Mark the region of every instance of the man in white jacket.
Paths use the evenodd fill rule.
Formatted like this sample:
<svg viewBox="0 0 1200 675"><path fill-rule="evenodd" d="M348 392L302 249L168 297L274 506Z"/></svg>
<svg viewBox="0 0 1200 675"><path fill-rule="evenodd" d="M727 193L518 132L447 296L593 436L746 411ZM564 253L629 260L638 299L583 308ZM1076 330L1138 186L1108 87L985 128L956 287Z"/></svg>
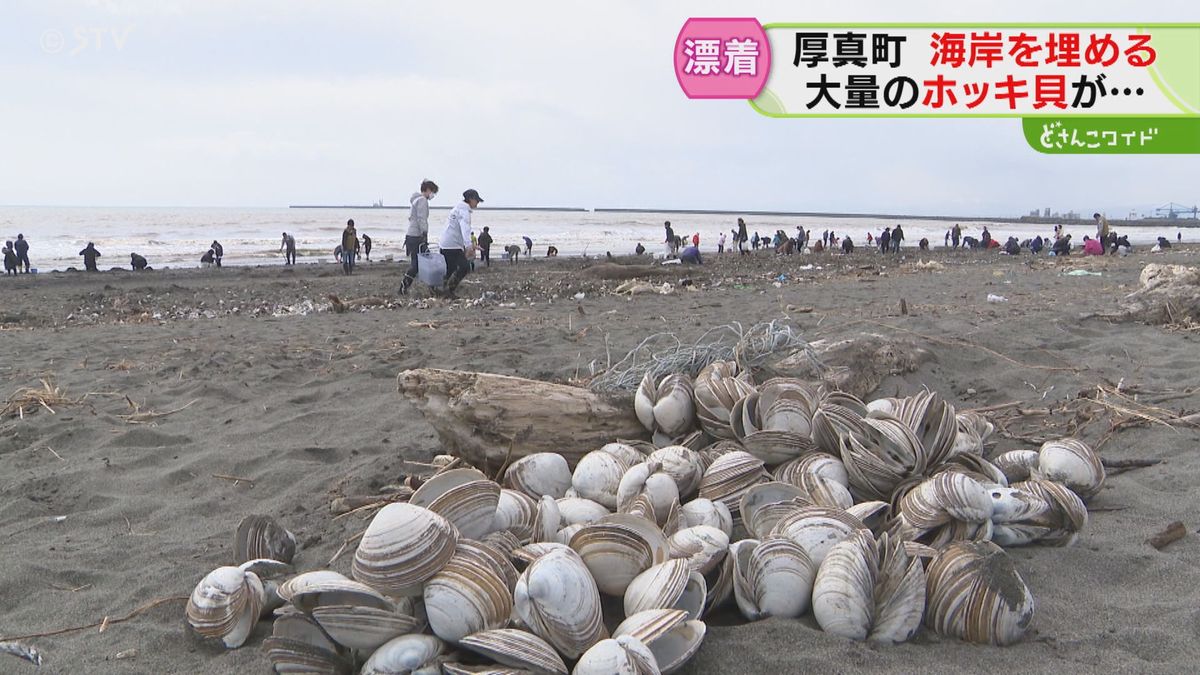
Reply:
<svg viewBox="0 0 1200 675"><path fill-rule="evenodd" d="M407 231L404 244L406 253L410 259L410 266L405 274L399 291L401 295L406 294L418 272L418 254L427 249L429 202L438 192L438 186L433 181L426 179L421 183L420 191L413 194L410 199L411 206L409 220L409 227Z"/></svg>
<svg viewBox="0 0 1200 675"><path fill-rule="evenodd" d="M471 213L483 200L475 189L468 189L463 194L463 200L452 209L448 217L446 226L439 243L441 252L446 262L446 272L444 289L446 297L454 298L454 292L458 285L471 269L465 253L472 248Z"/></svg>

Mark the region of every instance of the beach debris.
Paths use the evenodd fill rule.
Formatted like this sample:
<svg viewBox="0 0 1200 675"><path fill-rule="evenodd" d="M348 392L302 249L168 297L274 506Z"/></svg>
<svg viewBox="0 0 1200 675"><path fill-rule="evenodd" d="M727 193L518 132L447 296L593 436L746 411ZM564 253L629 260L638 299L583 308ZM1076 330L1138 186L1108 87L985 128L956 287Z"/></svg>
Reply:
<svg viewBox="0 0 1200 675"><path fill-rule="evenodd" d="M1075 269L1068 272L1063 273L1064 276L1102 276L1101 272L1082 269Z"/></svg>
<svg viewBox="0 0 1200 675"><path fill-rule="evenodd" d="M614 439L639 437L645 433L631 407L623 406L588 389L500 375L431 369L402 371L398 377L398 389L435 429L445 450L476 466L498 468L508 461L538 452L558 452L573 466L586 453Z"/></svg>
<svg viewBox="0 0 1200 675"><path fill-rule="evenodd" d="M913 342L879 334L863 332L853 338L834 341L819 340L811 342L808 349L790 352L782 351L763 360L758 369L766 377L779 376L822 383L829 389L845 392L859 398L866 397L873 393L886 378L918 370L922 364L934 358L931 352L916 346Z"/></svg>
<svg viewBox="0 0 1200 675"><path fill-rule="evenodd" d="M36 411L44 409L51 414L57 414L56 408L60 409L65 406L78 404L79 401L68 397L65 392L50 379L40 379L41 388L29 387L22 387L15 391L5 402L4 406L0 410L0 417L13 416L23 419L27 413L31 414Z"/></svg>
<svg viewBox="0 0 1200 675"><path fill-rule="evenodd" d="M916 269L926 271L941 271L945 270L945 265L937 261L932 260L928 261L921 260L914 263L913 266Z"/></svg>
<svg viewBox="0 0 1200 675"><path fill-rule="evenodd" d="M43 656L36 648L13 641L0 641L0 654L9 654L28 661L34 665L40 667L43 662Z"/></svg>
<svg viewBox="0 0 1200 675"><path fill-rule="evenodd" d="M996 294L991 294L989 293L986 298L988 303L1004 303L1008 302L1008 298L1004 296Z"/></svg>
<svg viewBox="0 0 1200 675"><path fill-rule="evenodd" d="M1120 300L1121 313L1112 317L1122 320L1131 320L1154 325L1165 325L1190 328L1200 324L1200 267L1181 265L1148 264L1140 273L1138 289Z"/></svg>
<svg viewBox="0 0 1200 675"><path fill-rule="evenodd" d="M1174 521L1148 539L1147 542L1157 550L1161 550L1170 544L1186 536L1187 530L1184 524L1180 521Z"/></svg>

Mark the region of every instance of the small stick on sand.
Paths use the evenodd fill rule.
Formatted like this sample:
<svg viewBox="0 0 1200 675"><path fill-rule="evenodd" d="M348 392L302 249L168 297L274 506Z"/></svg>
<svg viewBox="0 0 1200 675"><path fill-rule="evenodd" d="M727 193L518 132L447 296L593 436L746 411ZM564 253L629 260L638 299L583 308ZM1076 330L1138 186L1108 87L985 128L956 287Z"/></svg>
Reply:
<svg viewBox="0 0 1200 675"><path fill-rule="evenodd" d="M251 487L254 487L255 481L247 478L221 474L211 474L212 477L233 482L235 486L241 482L249 483Z"/></svg>
<svg viewBox="0 0 1200 675"><path fill-rule="evenodd" d="M1162 462L1162 459L1110 459L1102 457L1101 462L1105 468L1124 469L1143 468L1153 466Z"/></svg>
<svg viewBox="0 0 1200 675"><path fill-rule="evenodd" d="M52 454L58 459L63 462L68 461L64 458L51 447L46 445L45 449L49 451Z"/></svg>
<svg viewBox="0 0 1200 675"><path fill-rule="evenodd" d="M189 595L160 598L152 601L135 609L127 615L114 619L106 616L100 621L84 625L71 627L50 631L6 638L6 641L13 642L35 638L46 637L85 630L99 626L107 626L128 621L147 611L165 603L188 600Z"/></svg>
<svg viewBox="0 0 1200 675"><path fill-rule="evenodd" d="M363 531L346 539L335 553L330 559L327 565L332 565L345 551L350 544L356 541L365 535L366 529L363 530Z"/></svg>
<svg viewBox="0 0 1200 675"><path fill-rule="evenodd" d="M1187 532L1186 528L1181 521L1176 521L1169 524L1165 529L1149 538L1147 542L1157 550L1161 550L1168 545L1184 537Z"/></svg>

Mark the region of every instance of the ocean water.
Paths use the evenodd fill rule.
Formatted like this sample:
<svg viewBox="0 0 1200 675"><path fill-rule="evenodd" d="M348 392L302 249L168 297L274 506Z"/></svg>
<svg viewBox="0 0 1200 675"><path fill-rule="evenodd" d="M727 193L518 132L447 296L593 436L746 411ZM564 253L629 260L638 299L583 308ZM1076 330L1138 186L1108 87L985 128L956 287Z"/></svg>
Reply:
<svg viewBox="0 0 1200 675"><path fill-rule="evenodd" d="M168 208L0 207L0 236L11 241L21 232L30 243L31 265L45 271L83 266L78 252L91 240L101 252L100 269L128 265L130 252L141 253L155 267L198 267L200 258L215 238L225 249L225 265L282 264L283 254L279 252L282 231L296 237L300 263L333 263L332 253L348 218L354 218L358 232L373 237L372 259L403 258L403 241L407 223L408 209ZM671 220L677 235L700 234L702 251L715 251L722 231L730 246L738 214L622 213L574 211L521 211L483 208L476 211L472 222L477 233L487 225L494 239L493 253L498 259L505 245L520 244L526 234L534 241L534 256L543 257L549 244L557 247L561 256L631 254L639 241L653 254L662 251L663 220ZM868 230L874 236L895 221L872 218L827 218L807 216L746 216L749 231L767 236L782 228L791 235L802 225L818 238L829 228L840 236L851 235L857 246L864 246ZM978 237L984 225L1002 242L1010 235L1023 239L1052 234L1051 225L963 222L964 233ZM938 220L908 219L901 221L906 234L905 246L915 247L923 236L938 248L952 223ZM1151 245L1160 234L1175 241L1175 226L1126 228L1133 245ZM445 207L431 210L431 242L436 244L448 212ZM1090 226L1067 227L1076 244L1095 229Z"/></svg>

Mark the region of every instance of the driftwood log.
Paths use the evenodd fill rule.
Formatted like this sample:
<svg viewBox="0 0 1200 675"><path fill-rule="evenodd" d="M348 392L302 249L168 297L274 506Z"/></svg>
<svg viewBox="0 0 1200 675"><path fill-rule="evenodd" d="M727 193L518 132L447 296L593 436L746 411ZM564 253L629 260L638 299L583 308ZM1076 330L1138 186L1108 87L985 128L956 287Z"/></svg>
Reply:
<svg viewBox="0 0 1200 675"><path fill-rule="evenodd" d="M572 468L584 454L618 438L637 439L648 435L635 416L632 401L609 399L582 388L493 374L435 369L416 369L402 372L398 377L398 390L418 409L437 432L445 453L455 455L474 465L496 469L506 463L537 452L555 452L564 456Z"/></svg>
<svg viewBox="0 0 1200 675"><path fill-rule="evenodd" d="M909 341L875 334L864 333L854 338L834 341L822 340L809 343L824 368L817 367L802 349L767 362L762 368L764 374L756 378L761 381L770 376L783 376L823 382L832 388L852 394L864 400L875 392L886 377L914 372L924 363L932 358L932 354Z"/></svg>

